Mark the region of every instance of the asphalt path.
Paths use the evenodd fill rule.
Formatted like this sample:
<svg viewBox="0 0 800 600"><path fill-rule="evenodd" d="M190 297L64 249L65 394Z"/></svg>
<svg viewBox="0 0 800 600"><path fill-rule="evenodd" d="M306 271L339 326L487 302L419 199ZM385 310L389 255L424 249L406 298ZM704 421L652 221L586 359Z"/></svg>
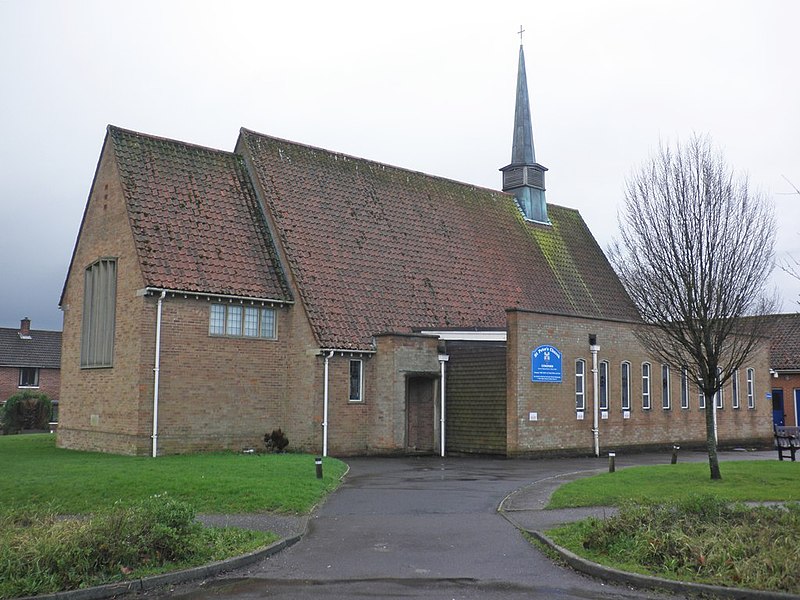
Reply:
<svg viewBox="0 0 800 600"><path fill-rule="evenodd" d="M540 510L551 490L562 480L607 468L606 458L531 460L426 457L422 458L349 458L350 471L341 487L309 518L304 539L284 551L247 568L208 581L181 586L159 596L183 600L320 599L345 598L514 599L602 600L621 599L672 599L678 596L629 589L586 577L552 561L527 540L515 523L530 529L541 523L559 522L559 513ZM669 453L617 457L617 465L669 463ZM497 510L504 499L509 519ZM703 454L697 453L680 459L703 460ZM732 452L722 458L752 458ZM565 512L564 521L577 517Z"/></svg>

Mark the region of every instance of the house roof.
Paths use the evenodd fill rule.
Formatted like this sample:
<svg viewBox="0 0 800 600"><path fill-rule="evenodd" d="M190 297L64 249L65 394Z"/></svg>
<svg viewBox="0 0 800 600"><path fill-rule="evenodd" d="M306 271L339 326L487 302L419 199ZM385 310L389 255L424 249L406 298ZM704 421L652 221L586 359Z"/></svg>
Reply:
<svg viewBox="0 0 800 600"><path fill-rule="evenodd" d="M368 349L373 335L386 332L406 333L422 329L473 328L505 328L505 310L517 308L570 315L638 321L639 314L577 211L558 206L549 205L550 226L525 221L512 195L361 159L268 136L242 129L237 149L249 161L283 247L316 336L324 348Z"/></svg>
<svg viewBox="0 0 800 600"><path fill-rule="evenodd" d="M0 328L0 367L31 367L60 369L62 332L58 331L30 330L30 339L22 339L19 334L19 330L15 328Z"/></svg>
<svg viewBox="0 0 800 600"><path fill-rule="evenodd" d="M146 135L109 126L108 137L112 142L142 273L148 286L174 290L290 301L291 295L277 260L262 212L250 180L240 157L231 153Z"/></svg>
<svg viewBox="0 0 800 600"><path fill-rule="evenodd" d="M777 314L769 316L772 322L770 352L770 368L777 370L800 370L800 314L794 313L792 314Z"/></svg>

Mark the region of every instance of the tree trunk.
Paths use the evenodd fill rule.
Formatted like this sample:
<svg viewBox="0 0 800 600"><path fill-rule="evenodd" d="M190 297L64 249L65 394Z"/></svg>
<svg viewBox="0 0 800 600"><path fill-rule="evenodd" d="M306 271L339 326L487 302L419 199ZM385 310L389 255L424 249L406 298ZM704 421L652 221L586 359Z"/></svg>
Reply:
<svg viewBox="0 0 800 600"><path fill-rule="evenodd" d="M706 438L711 480L722 480L717 453L716 428L716 424L714 419L715 399L713 395L705 394L706 407L705 409L706 431Z"/></svg>

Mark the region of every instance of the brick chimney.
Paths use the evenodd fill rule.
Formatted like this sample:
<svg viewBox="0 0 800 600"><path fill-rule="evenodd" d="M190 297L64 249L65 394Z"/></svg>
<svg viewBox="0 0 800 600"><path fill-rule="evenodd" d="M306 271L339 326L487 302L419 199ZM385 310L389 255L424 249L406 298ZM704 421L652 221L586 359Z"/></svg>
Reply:
<svg viewBox="0 0 800 600"><path fill-rule="evenodd" d="M30 325L31 321L28 317L26 317L22 319L21 318L20 329L18 333L21 339L31 339L30 329Z"/></svg>

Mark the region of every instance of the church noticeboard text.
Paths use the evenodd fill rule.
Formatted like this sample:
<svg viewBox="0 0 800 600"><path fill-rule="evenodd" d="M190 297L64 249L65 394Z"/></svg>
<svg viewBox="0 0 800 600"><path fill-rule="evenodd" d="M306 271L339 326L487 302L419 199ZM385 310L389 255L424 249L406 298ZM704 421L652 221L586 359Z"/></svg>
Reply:
<svg viewBox="0 0 800 600"><path fill-rule="evenodd" d="M541 345L532 352L532 382L538 382L561 383L562 379L562 367L561 354L558 349L550 345Z"/></svg>

